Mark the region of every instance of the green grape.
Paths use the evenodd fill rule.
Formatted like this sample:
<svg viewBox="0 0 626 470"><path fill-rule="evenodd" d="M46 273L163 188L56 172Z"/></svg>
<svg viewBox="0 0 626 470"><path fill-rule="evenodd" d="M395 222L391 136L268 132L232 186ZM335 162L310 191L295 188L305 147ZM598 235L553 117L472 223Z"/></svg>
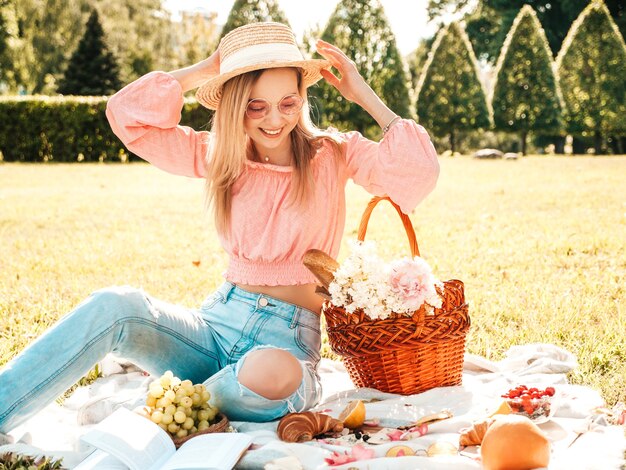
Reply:
<svg viewBox="0 0 626 470"><path fill-rule="evenodd" d="M198 430L201 431L209 427L209 424L207 420L200 420L197 425Z"/></svg>
<svg viewBox="0 0 626 470"><path fill-rule="evenodd" d="M168 428L167 424L161 423L159 423L158 426L162 428L164 431L168 432Z"/></svg>
<svg viewBox="0 0 626 470"><path fill-rule="evenodd" d="M200 405L202 401L201 399L201 395L197 393L193 393L191 396L192 402L194 406L198 406Z"/></svg>
<svg viewBox="0 0 626 470"><path fill-rule="evenodd" d="M180 429L180 425L176 423L173 422L168 425L168 432L170 432L170 434L174 434Z"/></svg>
<svg viewBox="0 0 626 470"><path fill-rule="evenodd" d="M210 419L208 419L210 415L208 411L206 410L199 410L197 413L197 417L198 421L207 421Z"/></svg>
<svg viewBox="0 0 626 470"><path fill-rule="evenodd" d="M154 408L156 404L157 398L151 395L148 395L146 399L146 406L153 408Z"/></svg>
<svg viewBox="0 0 626 470"><path fill-rule="evenodd" d="M174 391L170 389L168 389L164 394L164 398L166 398L172 402L175 399L176 395Z"/></svg>
<svg viewBox="0 0 626 470"><path fill-rule="evenodd" d="M206 403L210 401L211 396L210 392L206 391L203 391L201 395L201 399L202 403Z"/></svg>
<svg viewBox="0 0 626 470"><path fill-rule="evenodd" d="M211 422L212 421L214 420L217 413L217 409L213 408L208 408L210 409L205 410L209 413L207 421Z"/></svg>
<svg viewBox="0 0 626 470"><path fill-rule="evenodd" d="M163 396L156 401L156 408L165 408L171 404L172 404L171 400L170 400Z"/></svg>
<svg viewBox="0 0 626 470"><path fill-rule="evenodd" d="M195 420L197 419L198 410L194 409L192 409L192 411L190 417Z"/></svg>
<svg viewBox="0 0 626 470"><path fill-rule="evenodd" d="M193 405L193 399L187 396L185 397L183 397L180 401L180 405L186 408L191 408Z"/></svg>
<svg viewBox="0 0 626 470"><path fill-rule="evenodd" d="M176 422L177 423L184 423L187 417L185 413L181 411L177 411L174 415L174 419Z"/></svg>
<svg viewBox="0 0 626 470"><path fill-rule="evenodd" d="M171 415L173 416L177 410L177 408L175 405L171 404L164 409L164 413L167 414Z"/></svg>
<svg viewBox="0 0 626 470"><path fill-rule="evenodd" d="M177 387L181 384L181 380L177 377L173 377L170 382L170 386L173 387Z"/></svg>
<svg viewBox="0 0 626 470"><path fill-rule="evenodd" d="M149 393L156 398L160 398L163 394L164 390L161 384L157 382L152 382L149 387Z"/></svg>
<svg viewBox="0 0 626 470"><path fill-rule="evenodd" d="M188 434L188 430L184 429L179 429L176 433L176 437L181 438L186 437Z"/></svg>
<svg viewBox="0 0 626 470"><path fill-rule="evenodd" d="M174 419L172 414L164 413L160 423L167 425L173 422Z"/></svg>
<svg viewBox="0 0 626 470"><path fill-rule="evenodd" d="M194 426L194 420L190 417L188 417L181 425L182 428L185 429L189 430L190 429Z"/></svg>
<svg viewBox="0 0 626 470"><path fill-rule="evenodd" d="M199 395L203 394L201 393L206 390L205 386L202 384L196 384L195 386L194 384L195 393L199 394Z"/></svg>
<svg viewBox="0 0 626 470"><path fill-rule="evenodd" d="M193 434L197 432L198 430L196 426L193 426L189 431L190 434Z"/></svg>
<svg viewBox="0 0 626 470"><path fill-rule="evenodd" d="M158 410L154 410L151 415L151 420L155 423L157 424L161 423L163 416L163 412Z"/></svg>

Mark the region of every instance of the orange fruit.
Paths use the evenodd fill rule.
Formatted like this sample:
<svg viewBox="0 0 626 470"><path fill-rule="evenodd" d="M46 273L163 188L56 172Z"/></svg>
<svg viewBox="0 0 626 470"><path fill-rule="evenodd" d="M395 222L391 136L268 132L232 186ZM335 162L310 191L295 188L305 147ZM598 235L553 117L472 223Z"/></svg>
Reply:
<svg viewBox="0 0 626 470"><path fill-rule="evenodd" d="M513 411L511 407L507 401L503 401L500 405L493 413L489 415L489 419L495 416L496 415L507 415L512 413Z"/></svg>
<svg viewBox="0 0 626 470"><path fill-rule="evenodd" d="M388 457L411 456L415 455L415 451L411 447L404 445L398 445L390 448L387 452L385 456Z"/></svg>
<svg viewBox="0 0 626 470"><path fill-rule="evenodd" d="M355 400L350 402L344 410L340 414L338 418L343 423L344 427L351 429L357 428L363 425L366 418L366 411L364 403L360 400Z"/></svg>

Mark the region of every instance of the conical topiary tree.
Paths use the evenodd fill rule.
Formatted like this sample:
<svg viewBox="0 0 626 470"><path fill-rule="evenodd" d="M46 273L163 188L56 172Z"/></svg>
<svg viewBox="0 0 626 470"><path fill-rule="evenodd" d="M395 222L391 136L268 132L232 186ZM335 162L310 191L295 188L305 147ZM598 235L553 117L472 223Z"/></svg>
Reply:
<svg viewBox="0 0 626 470"><path fill-rule="evenodd" d="M118 65L113 54L109 52L104 40L104 32L99 20L98 12L94 8L86 24L86 30L70 60L67 68L57 90L60 94L85 95L108 95L113 93L121 87Z"/></svg>
<svg viewBox="0 0 626 470"><path fill-rule="evenodd" d="M321 38L343 50L355 63L357 68L365 80L384 102L399 115L409 117L410 113L408 84L409 78L396 44L395 37L389 25L379 0L345 0L338 3L323 32ZM312 87L311 94L317 98L314 102L314 107L320 111L320 119L322 127L331 124L339 128L355 129L372 138L380 135L380 130L373 118L359 106L346 100L328 83L321 81L318 87Z"/></svg>
<svg viewBox="0 0 626 470"><path fill-rule="evenodd" d="M459 132L486 128L490 126L489 110L485 92L478 76L476 60L470 42L462 27L458 23L454 22L439 31L419 80L417 90L417 113L420 123L436 136L441 137L448 136L452 152L456 151Z"/></svg>
<svg viewBox="0 0 626 470"><path fill-rule="evenodd" d="M626 47L624 41L602 0L594 0L583 11L573 24L556 59L557 71L565 105L565 119L568 132L577 135L594 137L596 154L601 153L603 137L609 134L616 136L626 136Z"/></svg>
<svg viewBox="0 0 626 470"><path fill-rule="evenodd" d="M560 100L551 52L544 32L532 7L525 5L516 17L501 49L495 71L495 82L491 98L495 128L499 130L519 133L522 154L526 154L527 133L556 134L562 128Z"/></svg>
<svg viewBox="0 0 626 470"><path fill-rule="evenodd" d="M220 35L220 39L235 28L251 23L273 21L289 25L287 18L275 0L236 0L231 9L229 15Z"/></svg>

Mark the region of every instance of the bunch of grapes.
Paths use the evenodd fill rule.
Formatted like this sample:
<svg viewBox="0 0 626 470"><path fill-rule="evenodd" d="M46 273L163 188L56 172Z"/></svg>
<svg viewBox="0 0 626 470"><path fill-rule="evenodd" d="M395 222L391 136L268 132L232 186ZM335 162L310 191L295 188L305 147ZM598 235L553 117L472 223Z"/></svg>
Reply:
<svg viewBox="0 0 626 470"><path fill-rule="evenodd" d="M209 427L215 419L218 412L216 408L209 405L210 394L202 384L194 384L189 380L182 380L174 376L172 372L168 370L159 378L150 383L145 408L141 411L143 415L158 425L173 437L182 438Z"/></svg>

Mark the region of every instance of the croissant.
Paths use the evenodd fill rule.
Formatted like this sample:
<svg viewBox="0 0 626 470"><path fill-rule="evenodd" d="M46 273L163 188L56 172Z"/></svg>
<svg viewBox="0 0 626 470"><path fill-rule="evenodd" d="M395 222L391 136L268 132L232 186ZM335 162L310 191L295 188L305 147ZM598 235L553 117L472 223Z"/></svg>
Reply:
<svg viewBox="0 0 626 470"><path fill-rule="evenodd" d="M292 413L288 414L281 419L278 425L277 432L280 439L287 442L304 442L312 440L315 436L329 432L340 432L344 429L342 422L327 415L321 413L311 412L304 412L300 413Z"/></svg>
<svg viewBox="0 0 626 470"><path fill-rule="evenodd" d="M477 422L473 423L471 427L461 430L459 442L460 446L480 445L489 426L493 423L494 419L490 418L485 418L487 419Z"/></svg>

